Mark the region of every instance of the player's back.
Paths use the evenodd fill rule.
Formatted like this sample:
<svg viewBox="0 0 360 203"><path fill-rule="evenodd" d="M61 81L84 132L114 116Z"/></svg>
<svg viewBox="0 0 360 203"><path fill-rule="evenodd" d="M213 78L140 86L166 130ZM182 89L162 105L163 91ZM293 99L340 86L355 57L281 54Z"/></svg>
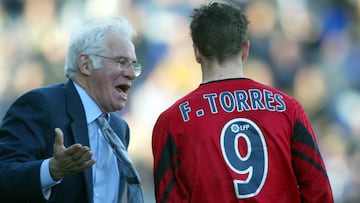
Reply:
<svg viewBox="0 0 360 203"><path fill-rule="evenodd" d="M291 155L297 150L296 139L302 139L300 134L294 131L307 131L309 138L303 138L314 140L312 130L300 105L292 98L270 87L261 84L249 79L231 79L203 84L195 90L181 99L161 115L154 129L153 145L155 158L163 156L169 150L163 150L171 145L171 149L176 149L172 156L177 168L172 168L177 186L169 189L169 201L172 197L172 189L188 202L289 202L293 203L300 202L300 196L297 177L303 175L301 171L297 175L294 171L306 166L294 166L295 159ZM162 167L161 159L155 159L155 171L167 171ZM166 178L166 172L163 176L155 172L159 180L158 193L161 186L162 178ZM317 154L317 149L310 148L310 156ZM318 157L309 157L318 162ZM160 138L162 133L165 138ZM322 162L320 156L320 167Z"/></svg>

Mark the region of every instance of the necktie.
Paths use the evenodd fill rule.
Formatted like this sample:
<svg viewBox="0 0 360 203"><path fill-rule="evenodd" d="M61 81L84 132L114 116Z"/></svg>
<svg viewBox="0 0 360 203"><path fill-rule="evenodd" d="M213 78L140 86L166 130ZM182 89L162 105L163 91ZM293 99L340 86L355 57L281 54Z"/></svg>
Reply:
<svg viewBox="0 0 360 203"><path fill-rule="evenodd" d="M105 139L111 146L114 149L116 157L121 164L119 167L120 173L126 177L127 181L127 197L128 203L142 203L144 202L143 198L143 194L139 176L133 164L125 147L123 143L116 134L110 126L108 122L105 117L108 115L101 115L97 120L98 125L99 125L103 135Z"/></svg>

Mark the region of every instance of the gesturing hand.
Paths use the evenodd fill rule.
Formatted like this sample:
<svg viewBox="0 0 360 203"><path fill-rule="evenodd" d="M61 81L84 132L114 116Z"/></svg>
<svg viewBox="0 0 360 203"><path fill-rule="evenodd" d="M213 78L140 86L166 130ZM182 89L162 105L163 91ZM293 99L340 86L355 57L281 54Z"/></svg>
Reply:
<svg viewBox="0 0 360 203"><path fill-rule="evenodd" d="M82 171L87 168L92 166L95 162L95 160L91 158L93 154L87 146L83 146L80 144L74 144L65 149L63 142L63 133L61 129L55 128L56 137L54 145L54 152L53 156L50 160L49 166L51 175L54 179L58 179L67 175L74 174Z"/></svg>

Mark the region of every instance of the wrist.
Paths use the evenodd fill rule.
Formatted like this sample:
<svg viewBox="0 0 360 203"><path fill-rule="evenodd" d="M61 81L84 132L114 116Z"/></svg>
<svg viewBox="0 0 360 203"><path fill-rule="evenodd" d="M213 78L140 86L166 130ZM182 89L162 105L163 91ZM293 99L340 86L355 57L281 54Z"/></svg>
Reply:
<svg viewBox="0 0 360 203"><path fill-rule="evenodd" d="M59 170L57 170L56 164L56 160L53 159L55 158L51 158L49 162L49 171L52 179L56 182L60 180L63 176L61 174Z"/></svg>

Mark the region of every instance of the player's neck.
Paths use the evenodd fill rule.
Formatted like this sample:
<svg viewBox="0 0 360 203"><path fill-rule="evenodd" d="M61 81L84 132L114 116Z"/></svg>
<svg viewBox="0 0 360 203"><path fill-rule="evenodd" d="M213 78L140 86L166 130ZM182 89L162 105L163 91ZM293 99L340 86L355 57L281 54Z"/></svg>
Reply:
<svg viewBox="0 0 360 203"><path fill-rule="evenodd" d="M242 61L241 61L231 60L233 61L228 61L221 64L217 63L207 63L209 64L203 63L201 64L202 72L202 82L205 83L207 82L221 80L235 78L244 78L245 76L243 72L243 66Z"/></svg>

